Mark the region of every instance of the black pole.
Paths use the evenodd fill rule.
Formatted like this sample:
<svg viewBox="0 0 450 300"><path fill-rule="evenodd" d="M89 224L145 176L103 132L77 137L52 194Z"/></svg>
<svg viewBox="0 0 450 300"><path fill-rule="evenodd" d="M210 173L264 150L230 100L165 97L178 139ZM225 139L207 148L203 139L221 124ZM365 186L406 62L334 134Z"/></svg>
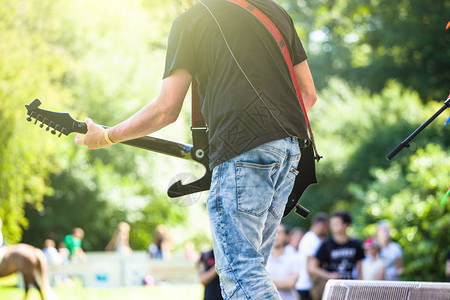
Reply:
<svg viewBox="0 0 450 300"><path fill-rule="evenodd" d="M446 109L450 107L450 93L449 95L443 106L431 117L419 127L407 138L396 147L386 156L387 160L390 160L406 147L407 148L411 147L410 146L409 142L416 136L426 127L436 118Z"/></svg>

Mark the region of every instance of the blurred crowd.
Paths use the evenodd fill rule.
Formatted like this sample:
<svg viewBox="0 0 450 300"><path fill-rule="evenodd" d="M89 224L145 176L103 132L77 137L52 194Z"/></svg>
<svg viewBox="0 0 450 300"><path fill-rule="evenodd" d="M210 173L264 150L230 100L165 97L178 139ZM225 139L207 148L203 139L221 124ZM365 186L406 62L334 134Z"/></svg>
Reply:
<svg viewBox="0 0 450 300"><path fill-rule="evenodd" d="M282 224L280 225L268 263L268 270L272 277L275 285L278 289L283 300L310 299L321 299L326 282L330 279L389 280L397 280L403 271L403 254L400 245L391 240L388 222L378 222L376 236L369 237L363 242L349 235L349 228L352 222L351 215L344 211L333 212L329 217L325 214L319 213L314 216L311 226L307 232L297 228L291 229Z"/></svg>
<svg viewBox="0 0 450 300"><path fill-rule="evenodd" d="M376 235L369 237L363 242L349 235L348 230L352 222L351 216L345 211L333 212L330 216L323 213L315 214L308 232L300 228L288 228L285 224L280 224L271 253L267 262L267 270L282 299L289 300L321 299L326 282L330 279L391 280L397 280L403 271L403 254L400 245L391 240L389 224L385 222L378 223ZM219 281L214 268L214 255L212 250L202 254L198 267L201 283L205 285L204 300L212 300L221 299Z"/></svg>
<svg viewBox="0 0 450 300"><path fill-rule="evenodd" d="M401 246L391 239L390 227L388 222L380 222L376 224L376 234L361 241L349 235L349 229L352 223L351 215L343 210L327 215L320 212L313 217L309 231L298 227L291 228L280 223L272 250L267 262L267 270L271 277L274 284L283 300L310 300L321 299L326 282L330 279L388 280L392 281L399 280L399 276L403 273L403 254ZM214 251L210 249L201 253L195 249L194 243L186 242L184 246L184 260L195 262L201 284L205 285L204 300L211 300L222 299L219 279L215 269ZM42 250L49 264L64 264L74 261L86 262L86 256L82 246L85 234L82 228L74 227L71 234L66 235L57 247L55 241L51 239L46 239ZM165 225L159 225L156 229L153 242L149 245L148 250L149 257L154 259L171 260L174 243ZM112 251L127 256L133 253L129 243L130 224L120 221L115 232L104 251ZM445 275L450 279L450 250L446 257ZM0 218L0 250L4 243L3 236L1 231L2 223Z"/></svg>

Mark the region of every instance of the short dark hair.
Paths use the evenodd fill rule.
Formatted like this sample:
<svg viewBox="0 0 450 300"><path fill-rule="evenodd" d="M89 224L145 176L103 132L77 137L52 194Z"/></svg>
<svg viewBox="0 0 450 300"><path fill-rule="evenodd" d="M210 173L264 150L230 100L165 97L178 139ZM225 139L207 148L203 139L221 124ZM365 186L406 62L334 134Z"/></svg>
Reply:
<svg viewBox="0 0 450 300"><path fill-rule="evenodd" d="M320 212L315 214L312 220L311 225L314 225L318 223L324 223L328 222L328 217L326 213Z"/></svg>
<svg viewBox="0 0 450 300"><path fill-rule="evenodd" d="M349 213L345 211L336 211L331 214L331 218L334 217L338 217L342 220L344 224L350 225L352 223L352 219Z"/></svg>

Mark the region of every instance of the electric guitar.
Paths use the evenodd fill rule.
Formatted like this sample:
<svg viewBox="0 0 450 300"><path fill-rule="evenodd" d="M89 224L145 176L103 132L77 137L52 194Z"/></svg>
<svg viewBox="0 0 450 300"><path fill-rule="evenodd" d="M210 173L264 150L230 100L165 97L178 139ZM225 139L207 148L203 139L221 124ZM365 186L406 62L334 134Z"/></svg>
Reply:
<svg viewBox="0 0 450 300"><path fill-rule="evenodd" d="M145 136L120 143L176 157L202 164L205 168L205 174L199 179L190 183L184 184L180 180L171 185L168 189L167 193L170 198L183 196L198 192L209 190L211 182L211 172L208 165L209 161L204 149L196 149L194 146L149 136ZM39 127L46 126L45 130L50 132L55 135L59 132L58 137L72 133L87 134L87 126L84 122L73 119L69 113L63 113L46 110L39 108L42 102L38 99L34 99L29 105L25 105L28 116L27 121L31 122L34 118L34 124L40 122Z"/></svg>
<svg viewBox="0 0 450 300"><path fill-rule="evenodd" d="M207 149L197 148L195 146L149 136L145 136L120 143L144 149L195 162L202 164L205 168L205 173L202 178L187 184L183 184L180 180L171 185L168 189L167 193L170 198L179 197L203 191L209 190L211 182L211 172L207 153ZM58 137L72 133L87 134L87 126L84 122L73 119L68 113L63 113L46 110L39 108L41 101L35 98L29 105L25 105L28 116L27 121L31 122L34 118L34 124L40 122L39 127L43 128L46 124L45 130L50 132L55 135L59 132ZM298 203L298 202L303 193L309 185L317 183L314 164L314 154L311 145L302 151L302 155L298 169L303 171L296 178L294 187L288 198L283 216L283 218L287 216L293 210L302 217L306 218L310 212Z"/></svg>

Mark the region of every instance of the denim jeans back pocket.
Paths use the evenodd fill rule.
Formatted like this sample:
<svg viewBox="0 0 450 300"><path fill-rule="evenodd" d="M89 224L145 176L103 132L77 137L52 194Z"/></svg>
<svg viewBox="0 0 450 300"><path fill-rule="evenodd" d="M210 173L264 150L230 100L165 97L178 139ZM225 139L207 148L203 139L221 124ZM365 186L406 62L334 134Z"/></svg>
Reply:
<svg viewBox="0 0 450 300"><path fill-rule="evenodd" d="M280 163L273 163L265 165L261 164L242 162L235 162L236 170L237 196L237 207L238 211L247 213L258 217L270 207L272 198L274 191L274 181L276 181L277 174L280 167Z"/></svg>

